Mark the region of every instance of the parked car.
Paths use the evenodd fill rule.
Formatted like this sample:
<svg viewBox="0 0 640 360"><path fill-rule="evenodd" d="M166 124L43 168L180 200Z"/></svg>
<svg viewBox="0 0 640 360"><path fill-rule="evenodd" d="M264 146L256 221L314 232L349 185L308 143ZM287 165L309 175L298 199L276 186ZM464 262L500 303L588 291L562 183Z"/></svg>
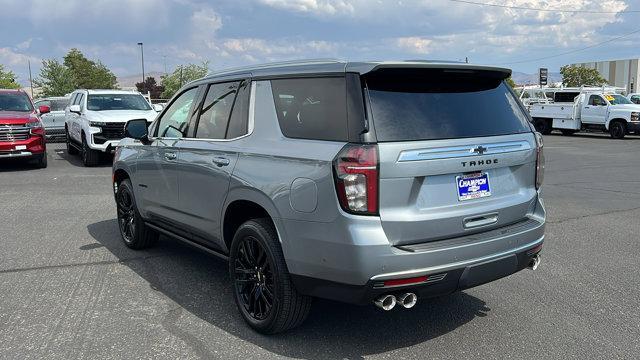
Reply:
<svg viewBox="0 0 640 360"><path fill-rule="evenodd" d="M38 115L28 94L21 90L6 90L0 89L0 159L13 158L19 158L33 162L37 167L42 168L47 167L47 161L45 131L44 127ZM46 114L49 110L48 107L42 106L39 111Z"/></svg>
<svg viewBox="0 0 640 360"><path fill-rule="evenodd" d="M632 103L636 104L640 104L640 94L638 93L632 93L627 96L627 97Z"/></svg>
<svg viewBox="0 0 640 360"><path fill-rule="evenodd" d="M99 162L101 154L113 152L117 144L124 137L124 127L127 121L133 119L142 119L148 122L153 121L158 114L145 98L139 92L116 90L77 90L72 93L69 105L65 112L65 134L68 154L75 154L80 153L84 166L94 166Z"/></svg>
<svg viewBox="0 0 640 360"><path fill-rule="evenodd" d="M65 138L65 110L69 103L69 97L48 97L50 98L45 98L35 101L35 106L37 110L42 106L48 106L51 112L42 114L40 116L45 128L47 140L51 141L64 140Z"/></svg>
<svg viewBox="0 0 640 360"><path fill-rule="evenodd" d="M621 139L631 132L640 132L640 105L635 104L622 95L618 94L599 91L584 91L575 96L575 101L568 103L540 104L531 104L530 113L537 130L544 134L549 134L554 129L559 129L565 135L571 135L579 131L599 131L608 132L613 139Z"/></svg>
<svg viewBox="0 0 640 360"><path fill-rule="evenodd" d="M443 295L489 282L527 268L537 268L544 238L545 212L540 194L544 165L541 135L534 132L524 108L504 80L512 73L507 69L466 64L417 62L307 62L268 65L218 73L183 87L149 128L144 120L129 120L125 131L128 138L119 143L113 163L113 184L119 228L126 247L141 249L151 246L162 233L228 260L234 299L244 320L259 332L274 333L298 326L308 314L313 296L357 304L373 304L387 311L397 307L411 308L419 298Z"/></svg>

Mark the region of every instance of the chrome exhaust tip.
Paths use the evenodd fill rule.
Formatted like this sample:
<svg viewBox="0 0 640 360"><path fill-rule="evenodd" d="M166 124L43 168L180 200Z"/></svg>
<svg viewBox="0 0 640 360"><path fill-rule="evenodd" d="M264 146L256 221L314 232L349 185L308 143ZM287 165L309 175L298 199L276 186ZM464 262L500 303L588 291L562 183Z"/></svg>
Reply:
<svg viewBox="0 0 640 360"><path fill-rule="evenodd" d="M402 293L397 299L398 303L402 306L407 309L409 309L415 306L417 302L417 295L414 293Z"/></svg>
<svg viewBox="0 0 640 360"><path fill-rule="evenodd" d="M383 295L377 298L374 302L376 306L383 310L388 311L394 308L397 302L395 296L386 294L388 295Z"/></svg>
<svg viewBox="0 0 640 360"><path fill-rule="evenodd" d="M536 254L530 261L527 267L532 270L536 270L539 266L541 262L541 256L538 254Z"/></svg>

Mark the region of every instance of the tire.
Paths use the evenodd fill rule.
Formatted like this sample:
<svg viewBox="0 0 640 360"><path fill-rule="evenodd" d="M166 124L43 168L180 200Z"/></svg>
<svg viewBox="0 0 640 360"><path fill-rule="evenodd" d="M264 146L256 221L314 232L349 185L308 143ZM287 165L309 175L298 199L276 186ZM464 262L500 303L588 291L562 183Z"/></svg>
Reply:
<svg viewBox="0 0 640 360"><path fill-rule="evenodd" d="M66 130L66 149L68 154L70 155L74 155L78 154L78 150L77 149L72 143L72 141L68 132L68 130Z"/></svg>
<svg viewBox="0 0 640 360"><path fill-rule="evenodd" d="M627 130L626 123L625 123L621 121L615 121L610 124L609 129L610 136L615 139L622 139L626 136Z"/></svg>
<svg viewBox="0 0 640 360"><path fill-rule="evenodd" d="M533 122L535 129L539 132L544 135L549 135L552 131L552 127L551 122L549 119L539 118L535 118Z"/></svg>
<svg viewBox="0 0 640 360"><path fill-rule="evenodd" d="M577 131L575 130L562 129L561 132L564 136L570 136L574 135Z"/></svg>
<svg viewBox="0 0 640 360"><path fill-rule="evenodd" d="M133 193L133 188L129 179L126 179L118 184L118 190L116 194L117 218L118 226L123 240L126 246L132 249L138 250L147 248L151 246L157 241L159 234L145 225L144 221L140 215L137 207Z"/></svg>
<svg viewBox="0 0 640 360"><path fill-rule="evenodd" d="M234 299L243 318L253 329L264 334L273 334L289 330L298 326L305 320L309 312L312 299L297 292L291 280L275 228L269 219L256 219L245 222L238 228L232 242L229 261L229 269L234 289Z"/></svg>
<svg viewBox="0 0 640 360"><path fill-rule="evenodd" d="M46 152L36 157L35 163L36 167L42 169L47 167L47 156Z"/></svg>
<svg viewBox="0 0 640 360"><path fill-rule="evenodd" d="M98 164L100 160L100 154L96 151L89 148L83 133L82 138L82 150L81 154L83 165L86 167L90 167L94 166Z"/></svg>

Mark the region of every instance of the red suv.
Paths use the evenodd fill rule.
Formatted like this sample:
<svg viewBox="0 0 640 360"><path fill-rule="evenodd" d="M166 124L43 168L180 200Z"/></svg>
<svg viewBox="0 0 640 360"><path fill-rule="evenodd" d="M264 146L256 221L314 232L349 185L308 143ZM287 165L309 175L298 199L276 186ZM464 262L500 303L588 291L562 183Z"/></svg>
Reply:
<svg viewBox="0 0 640 360"><path fill-rule="evenodd" d="M30 98L23 90L4 90L0 89L0 159L9 158L22 158L34 161L39 168L45 168L47 164L45 133L44 127L38 115L47 113L51 110L46 106L42 106L36 111Z"/></svg>

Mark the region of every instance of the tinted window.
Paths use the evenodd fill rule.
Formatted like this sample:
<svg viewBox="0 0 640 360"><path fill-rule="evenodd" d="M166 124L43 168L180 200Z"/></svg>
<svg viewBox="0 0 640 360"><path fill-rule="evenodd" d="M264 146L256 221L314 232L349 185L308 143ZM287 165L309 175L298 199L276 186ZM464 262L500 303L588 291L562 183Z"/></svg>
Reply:
<svg viewBox="0 0 640 360"><path fill-rule="evenodd" d="M640 96L636 95L635 95L631 97L631 101L636 104L640 104Z"/></svg>
<svg viewBox="0 0 640 360"><path fill-rule="evenodd" d="M31 112L33 109L32 104L29 98L26 94L17 92L15 93L0 93L0 111L28 112Z"/></svg>
<svg viewBox="0 0 640 360"><path fill-rule="evenodd" d="M423 140L491 136L530 132L527 117L499 74L491 72L461 72L437 70L431 71L385 71L366 78L375 130L379 141L400 141Z"/></svg>
<svg viewBox="0 0 640 360"><path fill-rule="evenodd" d="M589 105L596 106L606 105L605 101L600 96L596 95L591 95L589 101Z"/></svg>
<svg viewBox="0 0 640 360"><path fill-rule="evenodd" d="M239 82L228 83L214 84L209 87L205 100L199 114L199 119L196 131L196 137L210 139L224 139L229 121L231 110L239 84Z"/></svg>
<svg viewBox="0 0 640 360"><path fill-rule="evenodd" d="M274 101L281 130L286 137L309 139L343 141L347 141L346 89L345 79L341 77L333 78L315 78L271 80Z"/></svg>
<svg viewBox="0 0 640 360"><path fill-rule="evenodd" d="M42 100L34 103L34 105L37 109L38 108L41 106L46 106L51 107L51 101L49 100ZM52 111L54 110L52 109L51 109Z"/></svg>
<svg viewBox="0 0 640 360"><path fill-rule="evenodd" d="M120 110L152 110L149 104L143 96L135 94L93 94L88 96L87 109L93 111Z"/></svg>
<svg viewBox="0 0 640 360"><path fill-rule="evenodd" d="M173 101L163 114L159 122L156 133L158 137L180 137L184 132L188 123L191 107L197 94L197 88L192 88L183 93Z"/></svg>
<svg viewBox="0 0 640 360"><path fill-rule="evenodd" d="M84 94L80 94L77 99L77 104L80 105L81 109L84 109L84 100L85 96Z"/></svg>
<svg viewBox="0 0 640 360"><path fill-rule="evenodd" d="M53 99L55 100L51 100L51 111L64 111L69 102L68 99Z"/></svg>
<svg viewBox="0 0 640 360"><path fill-rule="evenodd" d="M249 103L250 93L250 82L244 81L240 86L234 105L231 116L226 137L230 139L236 138L248 134L248 128Z"/></svg>

